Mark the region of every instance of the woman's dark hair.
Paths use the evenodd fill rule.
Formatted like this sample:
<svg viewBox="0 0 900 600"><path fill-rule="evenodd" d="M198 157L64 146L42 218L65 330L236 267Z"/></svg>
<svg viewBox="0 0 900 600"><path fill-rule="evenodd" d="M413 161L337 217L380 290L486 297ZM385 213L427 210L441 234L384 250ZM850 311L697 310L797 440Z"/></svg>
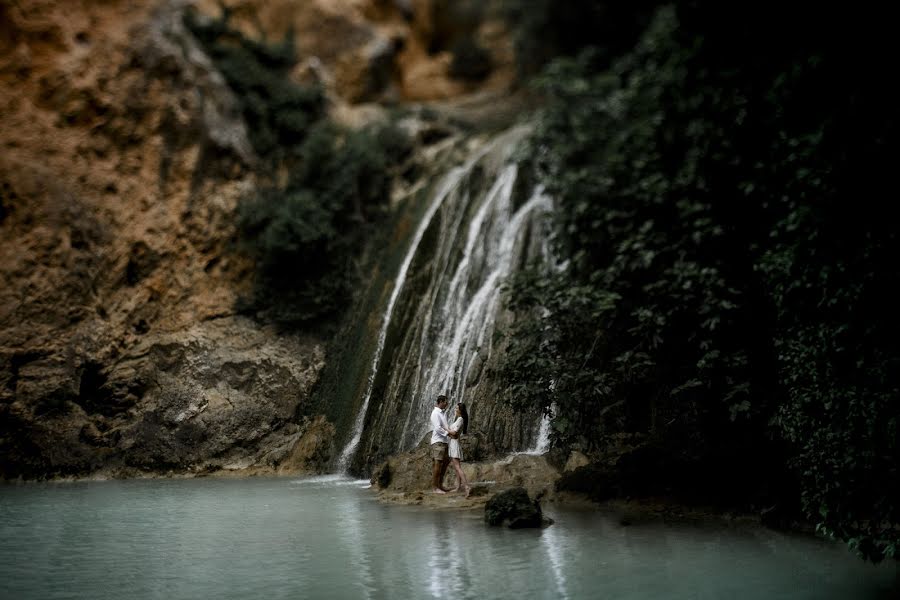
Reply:
<svg viewBox="0 0 900 600"><path fill-rule="evenodd" d="M463 419L463 424L461 429L461 433L466 434L467 432L469 418L467 409L464 403L458 403L459 411L460 409L460 414Z"/></svg>

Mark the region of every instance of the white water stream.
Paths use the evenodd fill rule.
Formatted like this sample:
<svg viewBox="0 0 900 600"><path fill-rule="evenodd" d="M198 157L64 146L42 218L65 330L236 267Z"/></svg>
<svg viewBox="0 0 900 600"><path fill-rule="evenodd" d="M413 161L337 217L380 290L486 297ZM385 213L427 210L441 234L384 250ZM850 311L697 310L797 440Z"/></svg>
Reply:
<svg viewBox="0 0 900 600"><path fill-rule="evenodd" d="M421 241L433 218L446 198L457 185L462 177L472 169L486 150L482 150L461 167L455 168L448 173L440 185L431 204L419 224L406 255L398 272L393 290L383 317L377 345L367 382L367 388L362 405L355 421L351 438L340 454L337 465L339 472L345 473L360 441L380 359L384 350L385 341L395 306L406 280L407 273Z"/></svg>
<svg viewBox="0 0 900 600"><path fill-rule="evenodd" d="M411 448L424 436L435 396L446 393L452 402L470 401L468 396L474 391L480 370L493 353L495 325L502 311L501 290L511 274L526 265L554 268L548 242L552 201L538 186L516 206L515 194L520 177L519 168L509 155L522 135L514 131L481 148L465 164L452 170L440 183L429 206L418 225L394 281L394 286L381 320L381 327L367 377L366 390L349 439L336 464L340 472L347 472L360 446L379 370L391 363L384 394L375 402L379 412L370 418L383 424L397 422L395 434L384 434L376 443L390 442L399 451ZM401 296L403 318L400 348L392 348L385 358L385 345ZM536 443L529 451L541 453L547 450L549 420L535 420L534 432L525 436ZM426 266L414 275L418 283L415 299L403 293L413 264ZM430 229L429 244L421 243ZM370 439L365 451L373 451ZM469 377L476 364L479 370Z"/></svg>

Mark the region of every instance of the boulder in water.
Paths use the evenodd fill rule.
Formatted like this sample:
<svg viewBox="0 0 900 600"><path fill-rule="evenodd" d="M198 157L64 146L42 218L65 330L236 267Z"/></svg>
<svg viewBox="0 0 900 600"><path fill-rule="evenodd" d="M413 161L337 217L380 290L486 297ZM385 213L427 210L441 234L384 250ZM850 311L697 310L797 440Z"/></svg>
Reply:
<svg viewBox="0 0 900 600"><path fill-rule="evenodd" d="M543 515L538 501L530 498L526 490L522 487L516 487L497 494L490 499L485 506L485 522L493 526L500 526L505 524L512 529L518 528L541 527L550 525L554 521Z"/></svg>

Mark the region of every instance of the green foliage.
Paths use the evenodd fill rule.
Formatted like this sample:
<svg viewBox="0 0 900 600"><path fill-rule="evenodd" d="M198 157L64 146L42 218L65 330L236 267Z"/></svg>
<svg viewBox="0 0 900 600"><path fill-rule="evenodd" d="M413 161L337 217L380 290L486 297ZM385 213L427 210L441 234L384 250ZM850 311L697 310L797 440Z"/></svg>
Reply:
<svg viewBox="0 0 900 600"><path fill-rule="evenodd" d="M636 50L609 72L594 74L595 54L554 62L540 79L551 100L535 144L552 149L544 166L548 184L561 203L559 226L563 251L572 258L569 271L540 282L518 281L511 296L515 310L527 310L528 304L548 310L552 323L537 329L524 320L514 333L525 355L541 355L555 367L543 383L545 408L554 401L563 419L557 419L557 440L597 447L609 432L640 430L679 437L681 449L696 456L710 453L720 442L708 433L724 422L751 420L757 413L749 403L749 367L741 313L747 291L743 278L752 266L731 261L742 240L726 234L727 223L714 206L715 199L703 189L705 174L730 160L726 151L704 153L673 148L675 140L667 140L676 122L695 120L703 110L703 89L683 100L690 115L666 114L668 96L687 91L687 66L694 53L672 40L676 21L671 10L662 14ZM700 122L676 143L692 145L695 138L712 133L725 134L714 123ZM527 375L528 361L520 362L513 344L510 375ZM568 428L567 422L581 423L582 427Z"/></svg>
<svg viewBox="0 0 900 600"><path fill-rule="evenodd" d="M563 274L526 274L511 285L509 303L518 315L502 374L526 406L556 411L554 443L602 449L607 435L623 431L645 433L671 453L705 469L716 485L747 491L773 475L765 471L786 452L799 484L803 510L826 531L846 540L864 556L875 561L894 554L900 520L897 413L900 324L889 290L900 278L894 210L877 200L891 170L884 157L896 155L897 125L891 98L853 70L887 56L861 44L858 57L828 44L828 28L799 29L806 16L785 14L774 20L748 4L718 10L698 3L660 11L636 48L605 71L605 56L591 51L549 64L539 82L549 102L534 140L546 184L559 203L559 248L571 260ZM766 38L769 52L762 52L751 40Z"/></svg>
<svg viewBox="0 0 900 600"><path fill-rule="evenodd" d="M409 138L395 127L379 126L360 131L345 131L324 118L324 95L319 88L296 85L288 76L296 60L292 35L275 45L245 37L229 26L229 9L223 6L221 19L202 20L192 12L186 13L185 22L204 47L240 101L252 144L263 161L267 178L238 205L242 244L257 260L256 282L253 297L245 300L241 309L258 313L286 327L306 327L340 312L352 297L353 285L358 279L356 262L368 233L387 205L392 167L407 157L411 150Z"/></svg>
<svg viewBox="0 0 900 600"><path fill-rule="evenodd" d="M380 127L350 132L340 130L326 121L313 128L297 150L298 162L284 187L264 187L240 205L240 223L245 242L258 258L257 307L267 306L270 318L285 325L302 325L339 312L352 297L354 284L357 280L356 260L372 225L384 211L389 197L392 164L408 152L408 139L394 128Z"/></svg>
<svg viewBox="0 0 900 600"><path fill-rule="evenodd" d="M224 8L221 19L202 20L192 11L186 12L185 23L201 43L238 98L251 141L257 153L274 165L302 141L310 126L324 115L324 95L318 87L297 85L288 78L289 70L296 63L293 36L290 32L280 43L272 45L245 37L228 25L229 12Z"/></svg>
<svg viewBox="0 0 900 600"><path fill-rule="evenodd" d="M652 17L654 7L660 3L656 0L639 0L627 3L602 0L568 0L564 3L551 0L504 0L502 4L504 15L513 29L517 64L521 74L531 76L556 55L574 56L587 46L591 46L598 57L606 64L631 48Z"/></svg>

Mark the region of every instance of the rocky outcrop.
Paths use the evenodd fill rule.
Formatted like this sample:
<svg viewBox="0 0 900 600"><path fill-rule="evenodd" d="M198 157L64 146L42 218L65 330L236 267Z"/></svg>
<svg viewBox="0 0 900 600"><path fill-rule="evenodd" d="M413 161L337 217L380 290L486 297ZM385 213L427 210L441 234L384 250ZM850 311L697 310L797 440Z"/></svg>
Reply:
<svg viewBox="0 0 900 600"><path fill-rule="evenodd" d="M273 472L315 472L325 470L332 455L330 424L304 414L310 388L325 358L318 343L294 337L270 335L245 318L224 318L202 323L180 333L149 335L108 367L92 363L82 366L80 382L67 401L47 412L20 398L10 405L8 420L12 440L29 440L29 446L14 442L7 447L8 469L20 469L19 474L80 474L96 472L116 476L148 472L177 472L200 473L251 468Z"/></svg>
<svg viewBox="0 0 900 600"><path fill-rule="evenodd" d="M483 506L488 499L501 491L513 488L522 488L534 497L553 499L555 495L555 483L560 477L560 470L548 460L548 455L515 454L497 458L493 451L476 461L465 460L461 465L473 492L467 498L460 494L436 495L431 493L432 460L430 454L430 436L426 436L414 450L393 455L374 469L371 481L381 500L391 503L408 504L423 504L436 507L473 508ZM476 444L485 444L474 435L463 436L463 451L466 456L474 456ZM451 489L458 483L454 470L449 467L443 484Z"/></svg>
<svg viewBox="0 0 900 600"><path fill-rule="evenodd" d="M195 326L189 330L144 341L107 372L106 382L96 389L97 395L128 396L135 387L143 393L136 411L141 418L118 429L110 427L121 438L116 448L121 449L126 465L149 469L185 468L191 471L281 466L289 459L294 471L313 471L325 468L330 457L329 440L320 438L306 450L313 438L301 441L304 430L315 426L303 413L310 389L325 358L318 344L288 336L274 336L242 318L226 318ZM122 404L108 401L97 404L108 407Z"/></svg>
<svg viewBox="0 0 900 600"><path fill-rule="evenodd" d="M618 497L634 497L665 496L678 489L701 489L706 483L704 473L694 464L637 434L616 434L608 438L604 451L590 457L576 451L570 453L562 475L556 483L557 491L581 494L593 501L599 502Z"/></svg>
<svg viewBox="0 0 900 600"><path fill-rule="evenodd" d="M209 471L245 468L288 472L323 469L333 453L334 425L309 405L308 395L324 361L323 340L286 336L237 315L238 300L250 290L254 265L237 250L236 207L241 196L254 187L259 158L254 155L236 98L183 23L183 11L192 4L209 16L219 16L218 0L111 0L76 4L38 0L0 5L0 356L0 477ZM299 61L291 77L318 80L328 91L331 113L347 124L362 125L383 109L348 108L359 102L449 98L469 92L501 93L512 82L510 39L495 10L467 2L449 17L442 3L333 0L227 0L234 22L254 38L275 41L293 29ZM489 53L489 68L449 72L456 42L464 39ZM421 133L425 145L449 133L428 119Z"/></svg>
<svg viewBox="0 0 900 600"><path fill-rule="evenodd" d="M427 101L454 98L475 92L506 91L515 81L513 37L502 15L502 3L497 1L465 0L227 0L224 4L230 12L230 20L248 36L278 41L292 31L300 60L294 76L305 81L314 80L324 85L336 102L356 103L379 101ZM196 4L208 15L217 16L222 12L219 0L204 0Z"/></svg>
<svg viewBox="0 0 900 600"><path fill-rule="evenodd" d="M3 4L0 67L0 145L0 385L0 477L207 471L243 468L301 471L321 469L331 456L331 425L308 412L307 398L325 358L320 340L286 336L235 314L237 299L249 288L253 265L236 250L236 201L252 185L255 160L233 95L182 24L183 2L109 2L84 4L74 11L62 3L35 1L27 11L14 4Z"/></svg>

